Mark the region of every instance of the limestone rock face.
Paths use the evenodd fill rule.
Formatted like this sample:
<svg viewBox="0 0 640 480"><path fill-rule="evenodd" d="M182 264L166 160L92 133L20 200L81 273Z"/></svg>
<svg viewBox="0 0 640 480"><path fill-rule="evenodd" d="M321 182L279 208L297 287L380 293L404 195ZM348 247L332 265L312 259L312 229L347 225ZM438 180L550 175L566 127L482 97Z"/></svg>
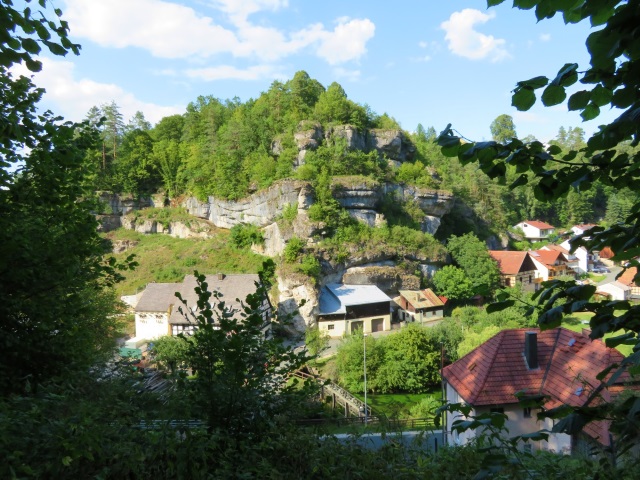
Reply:
<svg viewBox="0 0 640 480"><path fill-rule="evenodd" d="M305 122L304 121L299 123L298 130L294 135L294 140L299 150L315 150L320 144L323 138L324 134L322 127L319 123Z"/></svg>
<svg viewBox="0 0 640 480"><path fill-rule="evenodd" d="M401 130L371 129L368 133L366 146L368 150L377 150L380 155L384 155L390 159L398 162L402 162L413 159L416 151L415 147L405 136Z"/></svg>
<svg viewBox="0 0 640 480"><path fill-rule="evenodd" d="M98 227L98 231L106 233L121 227L121 219L120 215L111 214L107 215L96 215L96 218L99 224Z"/></svg>
<svg viewBox="0 0 640 480"><path fill-rule="evenodd" d="M405 201L410 200L416 201L420 207L427 215L441 217L450 211L454 204L454 197L452 193L440 190L425 189L417 187L400 184L395 184L387 183L384 189L385 193L389 192L394 194L400 199Z"/></svg>
<svg viewBox="0 0 640 480"><path fill-rule="evenodd" d="M138 244L138 241L130 240L117 240L112 242L112 250L114 254L122 253L134 247Z"/></svg>
<svg viewBox="0 0 640 480"><path fill-rule="evenodd" d="M406 274L403 270L395 266L381 266L374 265L370 266L354 267L347 269L343 276L343 283L360 285L369 284L375 284L388 295L393 296L397 295L398 290L405 289L412 290L419 289L420 285L420 279L415 275Z"/></svg>
<svg viewBox="0 0 640 480"><path fill-rule="evenodd" d="M375 209L379 206L382 199L383 193L382 189L379 184L368 185L364 183L346 186L342 185L334 187L334 196L343 208L352 209Z"/></svg>
<svg viewBox="0 0 640 480"><path fill-rule="evenodd" d="M100 201L106 208L105 210L117 215L126 215L132 211L154 206L151 197L145 197L135 198L131 196L115 194L110 192L99 192L98 195Z"/></svg>
<svg viewBox="0 0 640 480"><path fill-rule="evenodd" d="M230 201L209 197L207 206L193 199L188 199L183 205L190 214L202 217L208 211L207 217L215 226L223 228L230 229L234 226L241 223L252 224L262 227L271 224L287 204L297 204L301 191L307 183L294 181L282 181L276 183L267 189L258 192L246 198L235 201Z"/></svg>
<svg viewBox="0 0 640 480"><path fill-rule="evenodd" d="M277 277L279 295L277 308L279 315L290 315L299 310L293 317L293 328L300 333L304 332L309 325L313 322L318 312L318 293L314 287L292 278ZM305 303L302 307L298 307L304 299Z"/></svg>
<svg viewBox="0 0 640 480"><path fill-rule="evenodd" d="M183 222L170 222L166 225L155 220L151 219L136 218L134 215L126 215L122 217L122 227L143 234L148 234L163 233L178 238L210 238L213 231L213 226L206 221L195 219L195 218L187 223Z"/></svg>
<svg viewBox="0 0 640 480"><path fill-rule="evenodd" d="M342 138L346 140L347 148L355 150L365 150L366 146L366 137L361 133L353 125L337 125L339 126L330 127L325 133L325 138L328 140L332 140Z"/></svg>

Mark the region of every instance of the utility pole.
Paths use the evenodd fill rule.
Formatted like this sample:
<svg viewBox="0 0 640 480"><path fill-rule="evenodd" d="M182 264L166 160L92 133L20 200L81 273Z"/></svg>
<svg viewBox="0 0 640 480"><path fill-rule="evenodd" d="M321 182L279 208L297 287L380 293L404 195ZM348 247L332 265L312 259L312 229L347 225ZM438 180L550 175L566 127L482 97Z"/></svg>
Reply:
<svg viewBox="0 0 640 480"><path fill-rule="evenodd" d="M363 333L363 355L364 377L364 422L366 425L367 421L368 412L367 409L367 387L366 364L366 339L367 335Z"/></svg>

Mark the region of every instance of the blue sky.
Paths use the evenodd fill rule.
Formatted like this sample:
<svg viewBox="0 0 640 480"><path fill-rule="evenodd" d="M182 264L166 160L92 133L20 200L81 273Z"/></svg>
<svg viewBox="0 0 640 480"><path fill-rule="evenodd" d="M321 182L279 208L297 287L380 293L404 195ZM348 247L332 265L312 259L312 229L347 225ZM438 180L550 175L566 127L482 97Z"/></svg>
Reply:
<svg viewBox="0 0 640 480"><path fill-rule="evenodd" d="M326 86L337 80L353 101L369 104L373 111L394 116L405 130L414 131L418 123L440 131L449 123L464 136L473 140L490 139L490 122L502 113L513 115L519 137L531 134L544 141L554 138L560 126L581 126L589 134L614 116L611 111L587 124L563 105L551 108L535 107L528 112L517 112L510 104L510 93L517 81L543 74L552 77L566 62L578 62L582 71L589 65L585 44L589 25L564 25L560 17L537 23L533 12L511 9L511 1L487 10L485 0L360 1L256 0L56 0L71 28L71 39L82 46L81 56L46 58L43 71L36 76L35 83L46 88L45 106L73 121L82 119L90 107L115 100L127 120L139 109L154 123L164 116L184 112L187 104L203 94L225 99L237 96L244 101L267 90L273 81L290 79L297 70L303 70Z"/></svg>

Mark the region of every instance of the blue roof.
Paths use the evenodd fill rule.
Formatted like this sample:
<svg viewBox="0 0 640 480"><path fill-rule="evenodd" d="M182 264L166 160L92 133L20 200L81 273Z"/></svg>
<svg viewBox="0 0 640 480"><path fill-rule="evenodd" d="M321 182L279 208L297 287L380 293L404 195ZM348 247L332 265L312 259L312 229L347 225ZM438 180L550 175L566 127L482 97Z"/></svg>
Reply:
<svg viewBox="0 0 640 480"><path fill-rule="evenodd" d="M323 288L320 295L319 310L319 315L342 314L346 313L346 307L350 306L385 302L389 302L392 300L375 285L359 285L329 284Z"/></svg>

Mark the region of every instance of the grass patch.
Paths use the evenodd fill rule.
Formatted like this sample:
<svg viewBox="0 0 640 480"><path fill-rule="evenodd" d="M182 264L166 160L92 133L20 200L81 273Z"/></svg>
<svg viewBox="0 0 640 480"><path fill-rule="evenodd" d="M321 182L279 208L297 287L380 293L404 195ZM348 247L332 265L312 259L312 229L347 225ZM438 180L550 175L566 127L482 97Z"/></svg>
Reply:
<svg viewBox="0 0 640 480"><path fill-rule="evenodd" d="M606 274L602 274L588 273L588 277L591 283L596 283L596 284L602 281L606 278Z"/></svg>
<svg viewBox="0 0 640 480"><path fill-rule="evenodd" d="M563 318L562 326L577 333L581 333L583 329L590 329L589 321L594 314L590 312L577 312L568 317ZM629 345L620 345L615 348L625 356L629 356L633 351L633 346ZM604 334L603 340L623 334L623 329L615 332Z"/></svg>
<svg viewBox="0 0 640 480"><path fill-rule="evenodd" d="M139 266L133 271L122 272L125 277L124 281L116 285L117 295L130 295L142 290L150 282L181 282L186 274L192 274L194 270L208 274L220 272L227 273L257 273L266 257L254 253L247 249L236 249L229 244L229 231L221 230L211 239L181 239L161 234L144 235L130 230L118 229L104 235L110 240L132 240L138 242L135 246L123 253L114 255L118 261L134 253Z"/></svg>
<svg viewBox="0 0 640 480"><path fill-rule="evenodd" d="M401 394L367 394L367 404L370 405L374 415L385 416L388 418L396 418L400 419L407 418L411 418L410 409L427 396L432 396L438 400L442 399L441 390L435 390L427 393L417 394L399 393ZM364 395L359 393L350 392L359 399L364 401Z"/></svg>

